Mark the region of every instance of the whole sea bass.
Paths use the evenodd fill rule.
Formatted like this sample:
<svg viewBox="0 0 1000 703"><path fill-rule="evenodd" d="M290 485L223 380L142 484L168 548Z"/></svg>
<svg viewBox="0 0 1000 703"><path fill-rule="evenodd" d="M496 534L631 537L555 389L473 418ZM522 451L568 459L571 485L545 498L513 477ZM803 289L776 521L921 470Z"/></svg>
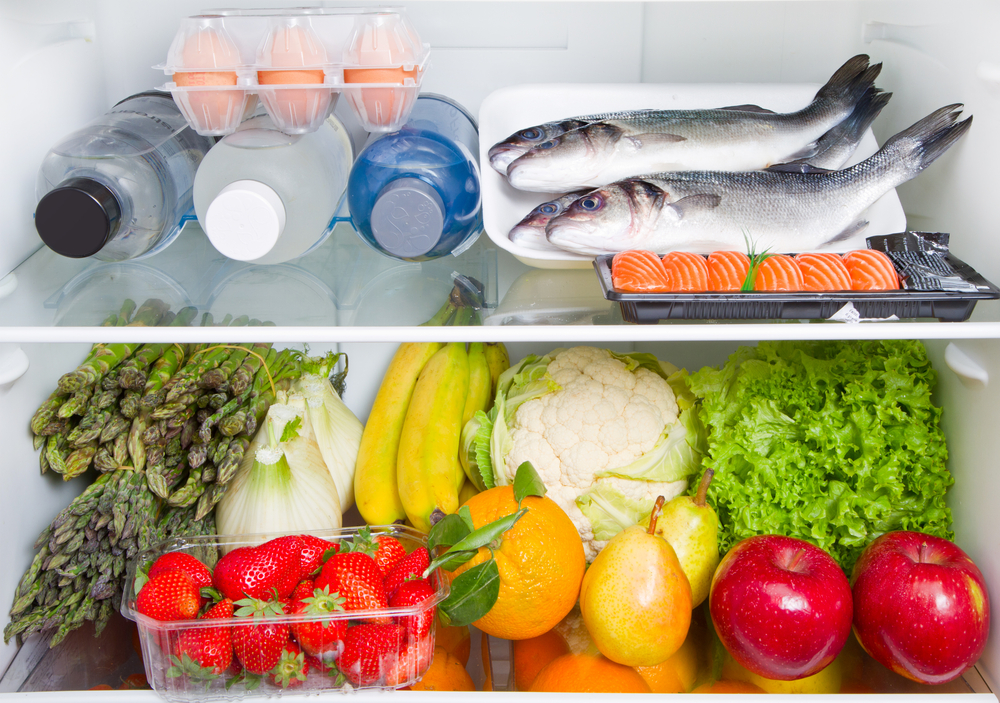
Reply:
<svg viewBox="0 0 1000 703"><path fill-rule="evenodd" d="M853 154L858 144L874 119L891 97L891 93L885 93L871 88L852 114L821 137L816 144L816 153L807 159L785 163L770 168L775 170L805 172L840 168ZM582 190L560 196L537 206L513 227L508 234L510 241L523 248L538 251L560 251L547 241L545 229L550 220L561 213L587 190Z"/></svg>
<svg viewBox="0 0 1000 703"><path fill-rule="evenodd" d="M672 170L752 170L790 161L807 159L817 153L817 140L852 114L859 103L867 98L874 105L873 96L881 92L872 86L882 64L870 66L868 55L857 55L845 63L821 89L809 105L794 113L774 113L755 106L694 110L644 110L597 114L534 126L520 131L489 149L491 167L506 176L511 186L523 190L561 193L585 187L595 187L638 174Z"/></svg>
<svg viewBox="0 0 1000 703"><path fill-rule="evenodd" d="M759 249L787 254L808 251L856 233L868 224L861 219L865 210L887 191L915 177L968 131L972 118L958 121L962 106L957 104L943 107L888 140L878 152L855 166L838 171L799 173L774 171L661 173L623 180L581 196L546 225L547 241L561 249L587 255L607 254L630 249L646 249L660 254L677 249L705 254L718 250L744 250L747 235Z"/></svg>

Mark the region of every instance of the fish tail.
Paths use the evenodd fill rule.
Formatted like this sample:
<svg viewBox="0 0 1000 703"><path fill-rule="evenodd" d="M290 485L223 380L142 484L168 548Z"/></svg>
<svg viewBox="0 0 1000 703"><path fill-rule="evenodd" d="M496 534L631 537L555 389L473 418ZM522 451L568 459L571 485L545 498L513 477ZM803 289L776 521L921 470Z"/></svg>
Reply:
<svg viewBox="0 0 1000 703"><path fill-rule="evenodd" d="M853 106L864 98L869 89L873 87L874 82L881 70L882 64L869 65L870 57L864 53L851 58L837 70L825 85L817 93L813 103L837 103Z"/></svg>
<svg viewBox="0 0 1000 703"><path fill-rule="evenodd" d="M862 139L865 132L888 102L892 94L871 86L865 92L849 116L828 131L813 144L802 157L772 168L776 170L795 170L789 167L795 165L805 165L820 169L838 169L849 159Z"/></svg>
<svg viewBox="0 0 1000 703"><path fill-rule="evenodd" d="M952 104L939 109L887 140L880 151L895 159L902 161L910 172L910 177L914 176L932 163L965 134L971 126L972 117L959 121L963 105L959 104Z"/></svg>

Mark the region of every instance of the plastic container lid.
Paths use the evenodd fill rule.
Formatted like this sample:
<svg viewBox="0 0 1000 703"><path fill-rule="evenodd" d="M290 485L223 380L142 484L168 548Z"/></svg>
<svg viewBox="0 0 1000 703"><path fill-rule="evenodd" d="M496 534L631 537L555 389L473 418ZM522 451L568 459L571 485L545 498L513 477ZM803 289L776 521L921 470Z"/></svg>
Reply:
<svg viewBox="0 0 1000 703"><path fill-rule="evenodd" d="M112 191L98 181L87 178L72 178L65 181L42 197L36 206L35 226L43 242L54 251L63 256L74 258L82 258L94 255L106 244L117 231L121 216L121 205Z"/></svg>
<svg viewBox="0 0 1000 703"><path fill-rule="evenodd" d="M401 257L415 257L425 254L436 246L442 235L445 217L445 206L439 194L431 185L417 178L403 178L393 180L380 192L371 212L371 230L378 244L390 254Z"/></svg>
<svg viewBox="0 0 1000 703"><path fill-rule="evenodd" d="M223 188L208 207L203 225L206 234L216 249L227 257L235 260L250 261L257 259L271 251L282 233L286 219L286 212L280 196L270 187L258 181L250 180L238 180Z"/></svg>

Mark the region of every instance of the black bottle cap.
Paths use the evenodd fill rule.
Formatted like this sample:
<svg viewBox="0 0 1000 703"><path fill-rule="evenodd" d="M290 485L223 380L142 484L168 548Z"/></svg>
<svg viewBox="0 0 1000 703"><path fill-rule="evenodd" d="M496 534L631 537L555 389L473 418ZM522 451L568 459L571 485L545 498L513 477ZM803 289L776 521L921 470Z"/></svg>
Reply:
<svg viewBox="0 0 1000 703"><path fill-rule="evenodd" d="M120 204L111 190L97 181L87 178L73 178L65 181L42 197L36 206L35 226L43 242L56 253L70 258L84 258L97 253L117 231L121 215Z"/></svg>

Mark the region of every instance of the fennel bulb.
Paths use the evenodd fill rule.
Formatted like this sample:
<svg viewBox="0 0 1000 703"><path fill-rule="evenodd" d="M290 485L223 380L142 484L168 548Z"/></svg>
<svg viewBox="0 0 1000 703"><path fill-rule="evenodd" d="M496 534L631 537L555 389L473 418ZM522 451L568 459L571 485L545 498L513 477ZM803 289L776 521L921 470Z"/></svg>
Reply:
<svg viewBox="0 0 1000 703"><path fill-rule="evenodd" d="M327 378L318 374L304 374L292 384L291 392L304 398L306 419L324 461L337 488L342 511L346 512L354 503L354 473L364 425L343 402Z"/></svg>
<svg viewBox="0 0 1000 703"><path fill-rule="evenodd" d="M216 508L216 522L219 535L260 534L260 542L285 534L321 529L340 528L342 524L342 510L337 487L324 461L306 417L306 403L302 396L279 393L275 403L270 406L263 425L251 443L229 488Z"/></svg>

